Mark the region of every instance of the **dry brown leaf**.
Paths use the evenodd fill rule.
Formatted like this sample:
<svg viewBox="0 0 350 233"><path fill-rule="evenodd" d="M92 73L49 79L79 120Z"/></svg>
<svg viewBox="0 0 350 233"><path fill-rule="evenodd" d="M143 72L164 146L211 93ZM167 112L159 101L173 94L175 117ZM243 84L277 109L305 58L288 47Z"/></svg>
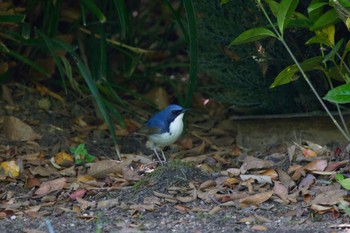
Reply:
<svg viewBox="0 0 350 233"><path fill-rule="evenodd" d="M216 186L216 182L213 180L208 180L200 184L199 189L201 190L212 187Z"/></svg>
<svg viewBox="0 0 350 233"><path fill-rule="evenodd" d="M145 197L143 203L144 204L152 204L161 205L160 200L161 199L155 196L150 196L152 197Z"/></svg>
<svg viewBox="0 0 350 233"><path fill-rule="evenodd" d="M155 205L151 204L147 205L143 204L138 204L134 205L130 205L129 208L129 209L141 211L146 211L144 210L150 211L154 211L155 209Z"/></svg>
<svg viewBox="0 0 350 233"><path fill-rule="evenodd" d="M181 161L186 162L202 163L209 155L201 155L199 156L195 156L187 157L183 159L181 159Z"/></svg>
<svg viewBox="0 0 350 233"><path fill-rule="evenodd" d="M315 150L307 149L303 149L303 154L306 158L315 157L317 156L317 152L313 151Z"/></svg>
<svg viewBox="0 0 350 233"><path fill-rule="evenodd" d="M142 176L138 175L138 171L137 170L133 170L128 167L122 167L122 171L123 177L125 180L132 181L136 181L141 180L141 177Z"/></svg>
<svg viewBox="0 0 350 233"><path fill-rule="evenodd" d="M265 170L260 172L260 175L267 176L269 176L272 180L276 180L278 177L278 173L273 169L267 169Z"/></svg>
<svg viewBox="0 0 350 233"><path fill-rule="evenodd" d="M269 223L273 222L272 220L265 217L257 214L255 212L254 215L255 219L256 217L257 222L262 223Z"/></svg>
<svg viewBox="0 0 350 233"><path fill-rule="evenodd" d="M240 208L244 208L248 207L252 205L258 205L266 201L272 196L273 192L274 191L270 191L266 192L260 193L243 198L240 201Z"/></svg>
<svg viewBox="0 0 350 233"><path fill-rule="evenodd" d="M36 88L41 94L45 94L54 98L63 103L65 102L63 98L58 94L50 90L46 87L43 85L39 83L36 83Z"/></svg>
<svg viewBox="0 0 350 233"><path fill-rule="evenodd" d="M207 213L210 215L212 215L218 213L222 208L220 206L216 206Z"/></svg>
<svg viewBox="0 0 350 233"><path fill-rule="evenodd" d="M334 207L332 206L325 206L321 205L313 204L309 207L316 212L320 213L318 214L323 214L327 212L330 212L334 210Z"/></svg>
<svg viewBox="0 0 350 233"><path fill-rule="evenodd" d="M59 172L62 176L71 177L75 177L77 172L76 171L76 167L74 166L70 167L69 167L59 171Z"/></svg>
<svg viewBox="0 0 350 233"><path fill-rule="evenodd" d="M287 148L289 160L291 162L293 161L295 156L296 147L297 146L293 145Z"/></svg>
<svg viewBox="0 0 350 233"><path fill-rule="evenodd" d="M253 225L251 229L251 230L256 231L266 231L269 229L265 226L261 225Z"/></svg>
<svg viewBox="0 0 350 233"><path fill-rule="evenodd" d="M119 201L118 198L114 198L116 199L111 199L99 201L97 205L97 208L100 209L109 209L115 207L119 205Z"/></svg>
<svg viewBox="0 0 350 233"><path fill-rule="evenodd" d="M247 156L242 165L240 169L243 175L246 171L253 169L271 168L274 164L272 161L268 161L256 158L252 156Z"/></svg>
<svg viewBox="0 0 350 233"><path fill-rule="evenodd" d="M336 162L330 162L327 167L325 171L335 171L337 168L345 166L349 163L349 160L342 160L344 161Z"/></svg>
<svg viewBox="0 0 350 233"><path fill-rule="evenodd" d="M325 171L323 170L327 167L328 163L327 160L315 160L307 164L302 168L309 171Z"/></svg>
<svg viewBox="0 0 350 233"><path fill-rule="evenodd" d="M288 192L288 188L284 186L281 182L277 181L274 181L274 190L273 188L274 194L275 194L279 197L287 204L289 203L289 200L287 198Z"/></svg>
<svg viewBox="0 0 350 233"><path fill-rule="evenodd" d="M182 202L186 203L191 202L195 200L196 200L196 198L192 196L188 196L184 197L176 197L176 199L180 201L181 202Z"/></svg>
<svg viewBox="0 0 350 233"><path fill-rule="evenodd" d="M28 189L30 189L34 187L39 187L41 182L40 181L38 178L30 177L26 180L25 185L24 187Z"/></svg>
<svg viewBox="0 0 350 233"><path fill-rule="evenodd" d="M334 205L342 201L344 196L348 193L347 192L346 190L331 190L317 195L315 199L311 202L312 204L321 205Z"/></svg>
<svg viewBox="0 0 350 233"><path fill-rule="evenodd" d="M259 184L263 184L267 183L272 184L272 181L270 176L258 175L240 175L240 177L242 181L246 181L250 179L256 180Z"/></svg>
<svg viewBox="0 0 350 233"><path fill-rule="evenodd" d="M241 170L237 168L230 168L226 170L231 176L239 176L241 174Z"/></svg>
<svg viewBox="0 0 350 233"><path fill-rule="evenodd" d="M44 182L41 184L39 188L35 193L37 197L40 197L52 192L62 190L65 186L67 181L66 178L60 178L53 180Z"/></svg>
<svg viewBox="0 0 350 233"><path fill-rule="evenodd" d="M81 210L85 211L86 209L90 208L94 208L96 206L96 202L90 202L83 199L79 197L77 197L76 200L80 205Z"/></svg>
<svg viewBox="0 0 350 233"><path fill-rule="evenodd" d="M180 205L176 205L174 206L176 210L177 209L180 213L187 213L191 212L191 208L187 206Z"/></svg>
<svg viewBox="0 0 350 233"><path fill-rule="evenodd" d="M171 199L175 198L171 195L160 193L155 191L153 192L155 196L162 198L167 198Z"/></svg>
<svg viewBox="0 0 350 233"><path fill-rule="evenodd" d="M92 164L92 165L87 174L95 178L100 179L106 177L108 174L113 173L122 173L123 166L124 167L130 166L131 160L125 160L121 162L120 161L112 160L101 160L103 161L98 161Z"/></svg>
<svg viewBox="0 0 350 233"><path fill-rule="evenodd" d="M87 191L88 190L83 189L79 189L70 194L69 198L73 200L76 200L78 198L83 198L83 197Z"/></svg>
<svg viewBox="0 0 350 233"><path fill-rule="evenodd" d="M309 174L301 180L298 187L300 191L301 190L303 189L305 190L310 189L308 188L316 182L316 178L313 175Z"/></svg>
<svg viewBox="0 0 350 233"><path fill-rule="evenodd" d="M30 171L32 175L39 175L44 177L48 177L53 175L55 176L59 175L59 173L56 169L51 166L44 166L46 167L39 166L35 166L37 167L32 168L34 167L29 168L29 172Z"/></svg>
<svg viewBox="0 0 350 233"><path fill-rule="evenodd" d="M91 176L87 175L79 175L77 178L77 182L79 183L83 183L93 180L95 180L95 178Z"/></svg>
<svg viewBox="0 0 350 233"><path fill-rule="evenodd" d="M15 117L11 116L7 116L9 117L5 117L3 124L3 131L6 138L13 141L29 141L39 139L41 139L41 136L33 130L30 126L19 119Z"/></svg>
<svg viewBox="0 0 350 233"><path fill-rule="evenodd" d="M73 156L65 152L61 152L57 153L54 157L56 165L57 163L59 166L66 167L72 167L70 166L74 165L74 160Z"/></svg>

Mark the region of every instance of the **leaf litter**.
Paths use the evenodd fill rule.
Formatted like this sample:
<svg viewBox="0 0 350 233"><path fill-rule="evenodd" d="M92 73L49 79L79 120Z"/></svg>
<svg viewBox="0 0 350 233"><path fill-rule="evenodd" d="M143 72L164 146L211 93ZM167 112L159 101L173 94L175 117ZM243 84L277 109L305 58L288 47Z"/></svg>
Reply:
<svg viewBox="0 0 350 233"><path fill-rule="evenodd" d="M84 221L96 221L99 217L99 211L112 210L124 211L123 218L128 221L123 224L119 223L115 226L126 231L132 229L146 230L157 229L152 223L147 223L146 215L158 213L167 217L171 212L180 216L177 220L170 217L164 218L158 227L165 230L168 224L177 229L187 221L185 216L215 216L224 221L227 212L231 211L230 221L240 224L237 229L247 228L253 231L267 231L281 226L277 224L278 220L270 215L274 213L290 221L294 219L308 224L320 218L330 221L337 219L341 220L350 214L349 198L347 192L350 183L347 179L350 167L348 160L341 160L348 156L346 149L336 158L336 152L310 141L300 144L290 142L290 146L280 147L267 153L255 152L244 149L235 143L232 122L225 120L220 107L214 104L205 108L199 106L190 113L185 136L167 151L171 161L165 166L160 166L151 159L149 150L137 141L134 153L124 153L122 161L115 160L111 144L98 138L109 133L101 121L86 121L82 115L73 116L59 108L50 110L61 117L72 118L69 125L66 120L54 122L46 120L48 116L47 110L36 109L41 115L36 120L25 117L20 110L12 110L0 121L3 129L0 139L0 172L1 192L0 219L24 218L39 219L45 216L60 216L65 214ZM92 161L80 157L78 165L69 147L82 145L86 145L86 150L97 158ZM127 127L120 136L125 138L133 135L135 119L126 119ZM53 100L63 104L68 101ZM97 139L101 144L93 144Z"/></svg>

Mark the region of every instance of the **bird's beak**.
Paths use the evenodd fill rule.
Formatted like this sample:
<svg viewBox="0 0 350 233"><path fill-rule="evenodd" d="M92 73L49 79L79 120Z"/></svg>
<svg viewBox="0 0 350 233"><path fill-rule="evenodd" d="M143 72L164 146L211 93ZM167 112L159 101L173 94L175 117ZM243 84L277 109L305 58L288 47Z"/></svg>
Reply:
<svg viewBox="0 0 350 233"><path fill-rule="evenodd" d="M181 113L184 113L190 110L191 109L182 109Z"/></svg>

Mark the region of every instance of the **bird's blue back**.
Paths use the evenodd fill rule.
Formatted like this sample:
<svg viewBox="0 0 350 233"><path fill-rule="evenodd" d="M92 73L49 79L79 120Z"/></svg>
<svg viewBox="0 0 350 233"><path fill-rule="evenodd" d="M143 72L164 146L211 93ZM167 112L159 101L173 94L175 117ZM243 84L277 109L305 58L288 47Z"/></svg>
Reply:
<svg viewBox="0 0 350 233"><path fill-rule="evenodd" d="M162 133L169 132L169 128L170 124L177 116L177 115L172 114L173 109L174 110L183 110L183 108L181 106L177 105L170 105L164 109L160 112L159 112L154 115L146 122L146 126L147 126L153 129L159 133Z"/></svg>

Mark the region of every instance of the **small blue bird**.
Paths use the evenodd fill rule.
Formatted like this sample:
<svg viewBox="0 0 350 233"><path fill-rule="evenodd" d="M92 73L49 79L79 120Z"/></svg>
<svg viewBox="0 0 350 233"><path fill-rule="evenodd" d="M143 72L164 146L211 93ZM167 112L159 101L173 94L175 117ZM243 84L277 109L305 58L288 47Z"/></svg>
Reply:
<svg viewBox="0 0 350 233"><path fill-rule="evenodd" d="M185 109L178 105L173 104L168 106L160 112L159 112L154 115L146 122L145 126L147 129L147 134L149 141L153 143L152 148L161 164L167 161L166 160L162 147L164 147L173 144L181 135L183 131L183 121L184 113L189 109ZM163 157L163 161L161 160L157 150L158 148L161 152Z"/></svg>

